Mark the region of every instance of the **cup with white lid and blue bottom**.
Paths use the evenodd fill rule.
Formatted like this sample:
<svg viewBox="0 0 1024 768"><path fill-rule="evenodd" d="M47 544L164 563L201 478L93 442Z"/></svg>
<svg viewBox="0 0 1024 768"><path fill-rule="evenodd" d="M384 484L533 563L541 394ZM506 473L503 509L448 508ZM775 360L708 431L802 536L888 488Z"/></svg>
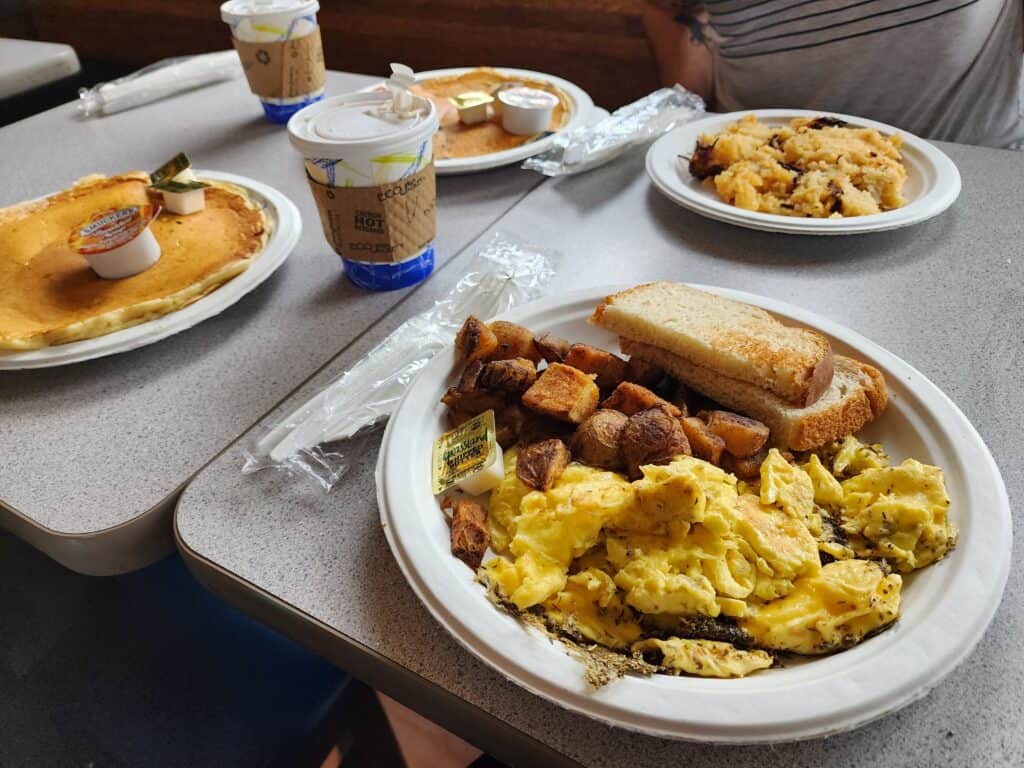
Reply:
<svg viewBox="0 0 1024 768"><path fill-rule="evenodd" d="M301 109L323 98L326 73L320 31L317 20L318 0L229 0L221 5L221 17L230 27L234 46L238 52L251 90L260 100L265 116L272 122L283 124Z"/></svg>
<svg viewBox="0 0 1024 768"><path fill-rule="evenodd" d="M291 143L304 157L307 179L317 206L326 239L342 259L347 277L358 286L371 290L391 290L411 286L425 279L433 271L436 224L436 186L432 156L433 136L439 124L436 109L431 100L406 94L406 101L398 108L391 94L380 92L362 92L328 98L299 111L287 124Z"/></svg>

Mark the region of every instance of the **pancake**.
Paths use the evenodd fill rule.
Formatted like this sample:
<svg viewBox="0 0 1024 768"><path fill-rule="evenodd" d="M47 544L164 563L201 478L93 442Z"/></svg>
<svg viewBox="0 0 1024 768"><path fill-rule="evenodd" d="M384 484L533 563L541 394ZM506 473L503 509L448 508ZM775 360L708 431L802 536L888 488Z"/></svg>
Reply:
<svg viewBox="0 0 1024 768"><path fill-rule="evenodd" d="M69 233L96 211L149 202L147 173L134 172L112 177L91 176L48 198L0 209L0 349L23 350L71 342L107 334L183 308L245 271L264 246L267 234L264 216L249 200L242 189L214 182L205 192L206 210L186 216L162 213L150 225L162 251L159 262L139 274L116 280L101 279L68 244Z"/></svg>
<svg viewBox="0 0 1024 768"><path fill-rule="evenodd" d="M549 130L556 131L565 125L569 117L571 104L567 96L558 88L547 82L511 76L491 68L478 68L463 74L429 79L417 83L411 90L432 100L437 107L440 126L434 138L434 159L449 159L475 157L514 148L531 141L534 137L510 134L503 129L500 118L491 109L488 121L472 125L459 123L458 112L448 98L470 91L492 92L504 83L516 83L552 93L558 97L560 103L554 108Z"/></svg>

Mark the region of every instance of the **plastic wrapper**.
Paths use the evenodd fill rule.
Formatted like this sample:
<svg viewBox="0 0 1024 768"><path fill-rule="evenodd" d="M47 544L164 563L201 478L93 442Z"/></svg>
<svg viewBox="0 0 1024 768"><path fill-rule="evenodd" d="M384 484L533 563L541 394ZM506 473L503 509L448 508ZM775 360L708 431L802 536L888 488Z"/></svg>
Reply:
<svg viewBox="0 0 1024 768"><path fill-rule="evenodd" d="M347 470L344 441L384 423L418 373L438 351L451 344L468 314L488 319L520 304L538 298L554 273L559 256L555 251L540 249L497 232L475 257L468 270L449 294L428 310L405 321L355 365L320 392L275 425L264 425L246 445L243 474L272 468L315 479L326 492L332 490Z"/></svg>
<svg viewBox="0 0 1024 768"><path fill-rule="evenodd" d="M603 165L636 146L648 143L669 130L700 117L705 113L705 105L702 99L679 85L663 88L621 108L593 125L580 127L557 136L551 149L527 159L521 167L550 176L556 176L580 173Z"/></svg>
<svg viewBox="0 0 1024 768"><path fill-rule="evenodd" d="M237 51L230 50L194 56L166 59L155 63L124 77L86 89L80 89L78 108L80 114L85 117L111 114L165 98L180 92L239 77L243 74Z"/></svg>

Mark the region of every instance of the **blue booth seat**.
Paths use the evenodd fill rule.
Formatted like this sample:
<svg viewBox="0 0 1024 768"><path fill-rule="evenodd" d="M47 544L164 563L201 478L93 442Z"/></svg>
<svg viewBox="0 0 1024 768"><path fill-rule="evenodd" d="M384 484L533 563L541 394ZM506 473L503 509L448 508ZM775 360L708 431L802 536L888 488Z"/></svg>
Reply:
<svg viewBox="0 0 1024 768"><path fill-rule="evenodd" d="M0 766L91 766L98 768L241 766L248 768L319 765L335 736L325 734L325 723L336 721L346 699L359 688L346 673L216 599L193 579L176 555L139 572L111 578L91 578L72 573L0 531Z"/></svg>

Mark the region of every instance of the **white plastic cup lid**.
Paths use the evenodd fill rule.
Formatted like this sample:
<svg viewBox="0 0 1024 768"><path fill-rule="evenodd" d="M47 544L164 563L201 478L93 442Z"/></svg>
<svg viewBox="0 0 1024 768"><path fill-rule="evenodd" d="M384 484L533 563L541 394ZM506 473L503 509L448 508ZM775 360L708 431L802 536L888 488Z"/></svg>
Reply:
<svg viewBox="0 0 1024 768"><path fill-rule="evenodd" d="M317 13L320 7L318 0L229 0L220 6L221 17L223 21L230 24L265 15L290 14L301 16Z"/></svg>
<svg viewBox="0 0 1024 768"><path fill-rule="evenodd" d="M289 137L293 146L307 157L335 159L341 158L343 153L354 148L372 150L412 141L419 141L432 135L438 127L436 108L429 99L413 96L413 107L417 112L407 117L401 117L393 113L382 111L380 107L391 102L390 93L356 93L332 97L308 106L294 115L288 122Z"/></svg>

